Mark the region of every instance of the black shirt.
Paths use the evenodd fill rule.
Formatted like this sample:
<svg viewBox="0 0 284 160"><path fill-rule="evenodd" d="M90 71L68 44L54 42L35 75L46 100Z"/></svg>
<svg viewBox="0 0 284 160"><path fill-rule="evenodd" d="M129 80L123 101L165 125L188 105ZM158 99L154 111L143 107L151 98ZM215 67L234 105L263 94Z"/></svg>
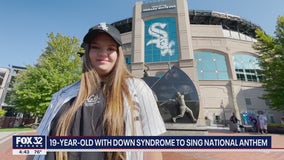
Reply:
<svg viewBox="0 0 284 160"><path fill-rule="evenodd" d="M69 136L102 136L103 134L103 127L102 125L103 117L105 109L105 100L101 91L98 93L89 97L83 105L79 107L79 108L73 117L70 126ZM68 159L71 160L100 160L104 159L105 155L105 153L101 152L68 152ZM63 105L54 118L51 124L50 136L55 136L56 134L56 130L58 121L62 114L65 114L68 109L69 108L70 108L75 98L73 98L68 102ZM53 152L48 152L46 156L46 160L55 160L55 153Z"/></svg>

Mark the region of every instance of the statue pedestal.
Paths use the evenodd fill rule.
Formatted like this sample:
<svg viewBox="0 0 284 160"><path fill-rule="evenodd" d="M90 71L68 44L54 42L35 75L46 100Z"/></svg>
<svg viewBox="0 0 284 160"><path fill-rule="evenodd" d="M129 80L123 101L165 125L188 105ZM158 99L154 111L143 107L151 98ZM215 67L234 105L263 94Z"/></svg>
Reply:
<svg viewBox="0 0 284 160"><path fill-rule="evenodd" d="M208 132L207 128L203 127L199 127L195 124L181 123L167 123L165 124L167 131L164 135L169 136L207 136L208 134Z"/></svg>

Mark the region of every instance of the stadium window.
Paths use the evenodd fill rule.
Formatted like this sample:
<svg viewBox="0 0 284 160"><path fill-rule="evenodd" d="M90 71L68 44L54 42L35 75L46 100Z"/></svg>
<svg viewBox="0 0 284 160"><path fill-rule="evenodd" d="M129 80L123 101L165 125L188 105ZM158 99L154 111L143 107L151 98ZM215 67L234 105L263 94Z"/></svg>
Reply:
<svg viewBox="0 0 284 160"><path fill-rule="evenodd" d="M131 64L131 57L130 56L126 56L125 59L126 64Z"/></svg>
<svg viewBox="0 0 284 160"><path fill-rule="evenodd" d="M216 123L220 123L221 120L219 115L215 115L215 117Z"/></svg>
<svg viewBox="0 0 284 160"><path fill-rule="evenodd" d="M5 77L0 74L0 86L2 86L3 78ZM2 78L3 77L3 78Z"/></svg>
<svg viewBox="0 0 284 160"><path fill-rule="evenodd" d="M250 98L245 98L245 101L246 105L252 105L251 100Z"/></svg>
<svg viewBox="0 0 284 160"><path fill-rule="evenodd" d="M207 51L198 51L194 53L194 57L197 63L196 68L198 75L198 79L201 80L228 80L229 78L227 67L226 59L224 55L220 53L218 53Z"/></svg>
<svg viewBox="0 0 284 160"><path fill-rule="evenodd" d="M237 74L237 79L240 80L245 81L245 75L243 74Z"/></svg>
<svg viewBox="0 0 284 160"><path fill-rule="evenodd" d="M262 76L260 72L261 70L260 66L258 64L259 62L257 58L253 56L247 54L241 53L239 53L235 55L234 54L233 58L235 70L237 77L238 80L245 81L255 82L259 82L262 80Z"/></svg>

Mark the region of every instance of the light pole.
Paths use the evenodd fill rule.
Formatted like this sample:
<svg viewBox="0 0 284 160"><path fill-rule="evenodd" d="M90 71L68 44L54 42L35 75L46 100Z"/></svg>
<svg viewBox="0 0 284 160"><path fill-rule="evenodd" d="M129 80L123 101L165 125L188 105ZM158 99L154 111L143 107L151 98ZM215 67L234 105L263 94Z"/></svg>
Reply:
<svg viewBox="0 0 284 160"><path fill-rule="evenodd" d="M225 108L223 102L223 101L222 99L220 106L222 108L223 112L224 122L224 126L227 126L226 117L225 112Z"/></svg>

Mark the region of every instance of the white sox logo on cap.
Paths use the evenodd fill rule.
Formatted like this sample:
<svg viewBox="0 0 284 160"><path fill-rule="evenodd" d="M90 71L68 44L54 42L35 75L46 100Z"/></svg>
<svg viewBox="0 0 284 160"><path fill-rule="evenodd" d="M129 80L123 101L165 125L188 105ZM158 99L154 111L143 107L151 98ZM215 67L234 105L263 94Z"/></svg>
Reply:
<svg viewBox="0 0 284 160"><path fill-rule="evenodd" d="M108 27L107 27L106 23L100 23L98 27L105 31L108 31Z"/></svg>

